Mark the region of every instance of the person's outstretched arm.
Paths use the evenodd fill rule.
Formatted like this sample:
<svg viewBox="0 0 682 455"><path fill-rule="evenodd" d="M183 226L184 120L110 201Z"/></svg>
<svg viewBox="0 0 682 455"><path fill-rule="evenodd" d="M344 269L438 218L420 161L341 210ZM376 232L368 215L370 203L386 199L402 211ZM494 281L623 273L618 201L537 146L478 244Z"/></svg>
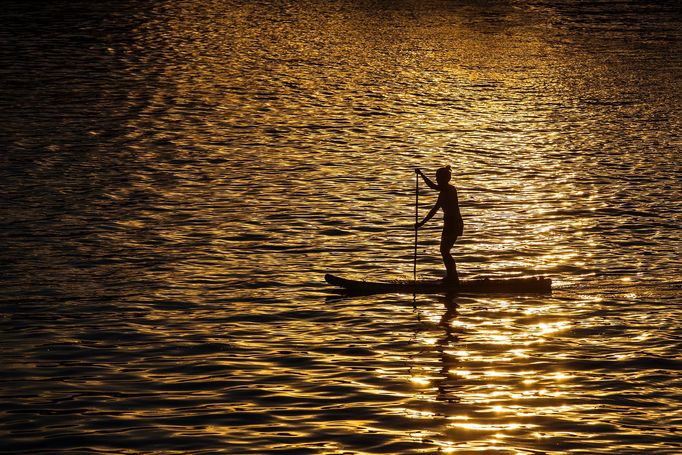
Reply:
<svg viewBox="0 0 682 455"><path fill-rule="evenodd" d="M441 207L440 196L439 198L432 208L422 221L415 224L415 229L419 229L421 227L433 217Z"/></svg>
<svg viewBox="0 0 682 455"><path fill-rule="evenodd" d="M440 187L436 184L431 181L421 170L417 168L415 171L418 175L420 175L426 184L431 188L435 190L440 191Z"/></svg>

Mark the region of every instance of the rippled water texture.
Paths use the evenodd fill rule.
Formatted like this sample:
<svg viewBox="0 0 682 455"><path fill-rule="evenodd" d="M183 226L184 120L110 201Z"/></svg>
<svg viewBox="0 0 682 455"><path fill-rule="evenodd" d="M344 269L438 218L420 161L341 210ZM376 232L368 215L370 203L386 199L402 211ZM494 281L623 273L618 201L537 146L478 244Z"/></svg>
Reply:
<svg viewBox="0 0 682 455"><path fill-rule="evenodd" d="M11 0L0 11L0 453L221 453L360 454L473 453L682 454L680 366L682 178L682 12L676 2L618 1L176 1L22 2ZM466 229L454 249L461 277L547 275L556 283L552 296L432 296L390 295L350 298L333 295L323 283L324 272L364 278L401 278L412 274L415 166L431 174L442 164L452 164ZM419 275L440 276L439 216L419 232ZM425 215L436 195L422 186L420 214Z"/></svg>

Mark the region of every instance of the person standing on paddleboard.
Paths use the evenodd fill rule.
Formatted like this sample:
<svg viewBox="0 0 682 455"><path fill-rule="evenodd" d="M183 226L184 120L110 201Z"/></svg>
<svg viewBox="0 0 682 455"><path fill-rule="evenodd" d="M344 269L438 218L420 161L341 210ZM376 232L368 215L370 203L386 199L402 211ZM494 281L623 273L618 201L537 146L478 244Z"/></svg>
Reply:
<svg viewBox="0 0 682 455"><path fill-rule="evenodd" d="M454 259L451 254L450 251L459 236L463 235L463 220L460 211L457 192L456 188L449 183L451 179L451 169L449 165L436 170L436 185L418 168L414 171L422 177L425 183L431 188L440 192L437 200L433 207L421 222L415 224L416 231L427 222L442 208L444 215L444 222L440 245L440 251L446 270L446 275L443 281L450 283L455 283L459 284L459 280Z"/></svg>

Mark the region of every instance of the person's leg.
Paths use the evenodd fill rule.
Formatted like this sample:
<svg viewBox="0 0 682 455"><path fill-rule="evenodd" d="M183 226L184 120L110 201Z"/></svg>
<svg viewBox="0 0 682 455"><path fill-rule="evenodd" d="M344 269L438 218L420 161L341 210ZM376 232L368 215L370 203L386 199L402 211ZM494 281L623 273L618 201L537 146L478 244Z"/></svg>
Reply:
<svg viewBox="0 0 682 455"><path fill-rule="evenodd" d="M444 230L441 237L440 250L441 254L446 270L446 274L445 281L455 282L459 282L455 261L450 252L457 238L457 235L447 232Z"/></svg>

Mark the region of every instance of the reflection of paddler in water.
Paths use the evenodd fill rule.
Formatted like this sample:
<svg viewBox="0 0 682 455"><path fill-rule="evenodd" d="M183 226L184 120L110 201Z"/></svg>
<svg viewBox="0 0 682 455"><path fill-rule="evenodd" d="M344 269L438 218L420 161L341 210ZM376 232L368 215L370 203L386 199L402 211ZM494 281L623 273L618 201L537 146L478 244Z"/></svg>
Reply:
<svg viewBox="0 0 682 455"><path fill-rule="evenodd" d="M449 183L451 179L451 172L450 165L437 169L436 176L436 185L417 168L415 172L422 177L426 184L431 188L440 192L437 200L433 207L421 222L415 223L415 229L419 229L422 226L434 216L438 210L442 208L444 215L444 222L440 245L440 250L446 270L446 275L443 282L454 283L459 283L455 262L450 251L458 237L462 235L463 231L463 220L460 211L457 192L456 188Z"/></svg>
<svg viewBox="0 0 682 455"><path fill-rule="evenodd" d="M460 401L459 396L461 394L455 392L458 386L457 378L450 370L454 370L459 363L459 358L451 353L452 350L459 341L459 337L458 333L463 329L454 329L450 323L460 315L457 310L459 306L456 301L457 294L452 294L440 299L444 304L446 310L438 324L445 332L445 336L438 340L435 347L440 356L441 369L440 370L440 378L434 380L433 384L436 386L438 391L437 400L452 403Z"/></svg>

